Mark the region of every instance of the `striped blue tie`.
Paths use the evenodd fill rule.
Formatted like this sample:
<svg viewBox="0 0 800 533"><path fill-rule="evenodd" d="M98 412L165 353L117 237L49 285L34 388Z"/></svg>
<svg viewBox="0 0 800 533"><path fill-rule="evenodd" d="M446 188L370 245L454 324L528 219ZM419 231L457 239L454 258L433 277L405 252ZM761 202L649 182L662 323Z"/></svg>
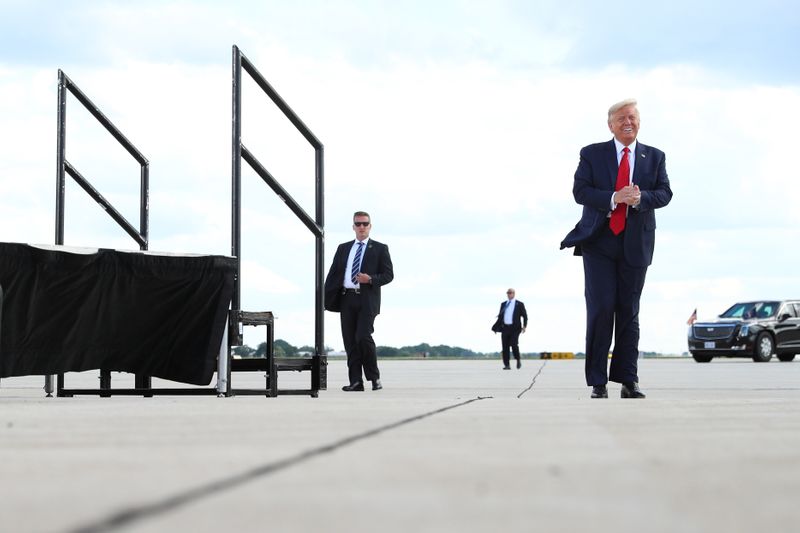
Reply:
<svg viewBox="0 0 800 533"><path fill-rule="evenodd" d="M353 284L357 284L357 275L360 270L361 261L363 246L364 242L358 242L358 248L355 254L351 270L351 279Z"/></svg>

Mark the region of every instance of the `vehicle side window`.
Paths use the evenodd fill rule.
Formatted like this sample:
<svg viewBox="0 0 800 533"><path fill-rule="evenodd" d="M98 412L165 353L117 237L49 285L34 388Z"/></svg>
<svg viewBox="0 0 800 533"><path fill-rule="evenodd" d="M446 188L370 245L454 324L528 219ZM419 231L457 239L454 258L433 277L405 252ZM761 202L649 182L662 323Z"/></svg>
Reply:
<svg viewBox="0 0 800 533"><path fill-rule="evenodd" d="M796 303L794 304L795 316L800 317L800 303Z"/></svg>
<svg viewBox="0 0 800 533"><path fill-rule="evenodd" d="M769 317L772 313L773 309L772 306L767 304L767 305L762 306L758 311L758 317L763 318Z"/></svg>

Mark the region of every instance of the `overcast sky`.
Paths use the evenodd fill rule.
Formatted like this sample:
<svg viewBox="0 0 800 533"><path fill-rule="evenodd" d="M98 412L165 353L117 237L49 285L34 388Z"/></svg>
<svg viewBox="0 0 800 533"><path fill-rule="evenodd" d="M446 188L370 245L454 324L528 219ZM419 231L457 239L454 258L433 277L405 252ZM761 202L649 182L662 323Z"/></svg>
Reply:
<svg viewBox="0 0 800 533"><path fill-rule="evenodd" d="M696 307L701 318L714 316L741 299L800 297L800 173L796 162L800 101L800 22L796 1L764 1L755 5L716 1L640 2L612 14L608 4L589 1L225 1L0 1L0 241L53 244L54 228L57 69L61 68L150 160L151 251L230 254L231 46L236 43L325 145L326 270L337 244L352 238L351 215L357 209L372 213L374 239L389 244L397 278L383 290L383 312L375 323L378 345L449 344L481 351L499 351L500 339L489 330L508 286L529 309L531 325L521 340L522 351L584 351L583 264L558 244L581 216L570 190L581 146L612 138L606 124L607 107L622 98L637 97L641 116L640 141L664 150L674 196L671 204L657 212L656 250L642 299L640 349L670 353L686 351L686 320ZM314 245L311 234L244 163L243 309L277 314L276 335L296 345L313 344ZM249 80L244 86L243 142L308 212L313 214L314 159L312 150ZM138 227L138 166L70 95L67 116L67 159ZM134 249L138 246L70 179L67 185L66 245ZM338 315L326 313L326 345L342 349ZM260 336L247 335L248 345L262 342Z"/></svg>

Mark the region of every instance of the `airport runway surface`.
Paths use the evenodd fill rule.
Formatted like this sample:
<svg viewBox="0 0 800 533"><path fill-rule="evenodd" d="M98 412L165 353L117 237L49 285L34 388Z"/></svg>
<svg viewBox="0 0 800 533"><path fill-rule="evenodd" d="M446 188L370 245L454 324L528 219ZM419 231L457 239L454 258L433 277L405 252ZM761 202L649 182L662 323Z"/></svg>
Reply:
<svg viewBox="0 0 800 533"><path fill-rule="evenodd" d="M347 375L343 360L331 360L327 388L319 397L111 397L44 398L41 376L0 380L0 530L4 533L49 532L377 532L616 532L679 533L792 532L800 530L800 513L794 502L800 492L800 362L756 364L749 360L720 360L700 365L689 359L641 360L640 378L647 400L620 400L618 386L612 384L608 400L591 400L583 381L583 360L524 360L521 370L502 371L500 361L380 361L384 391L341 392ZM97 372L67 376L71 386L97 386ZM263 379L252 375L234 375L236 386L259 386Z"/></svg>

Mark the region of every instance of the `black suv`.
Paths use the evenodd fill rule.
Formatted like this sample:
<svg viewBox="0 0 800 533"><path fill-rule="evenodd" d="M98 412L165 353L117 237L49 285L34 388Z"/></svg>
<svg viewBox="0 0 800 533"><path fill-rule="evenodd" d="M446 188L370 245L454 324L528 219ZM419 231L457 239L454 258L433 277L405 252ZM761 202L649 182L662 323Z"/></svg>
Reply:
<svg viewBox="0 0 800 533"><path fill-rule="evenodd" d="M786 300L782 301L760 301L737 303L720 315L718 319L706 322L696 322L689 327L688 336L688 348L694 359L700 363L707 363L716 356L737 357L750 357L757 362L768 362L774 353L782 361L792 361L796 354L800 354L800 300Z"/></svg>

